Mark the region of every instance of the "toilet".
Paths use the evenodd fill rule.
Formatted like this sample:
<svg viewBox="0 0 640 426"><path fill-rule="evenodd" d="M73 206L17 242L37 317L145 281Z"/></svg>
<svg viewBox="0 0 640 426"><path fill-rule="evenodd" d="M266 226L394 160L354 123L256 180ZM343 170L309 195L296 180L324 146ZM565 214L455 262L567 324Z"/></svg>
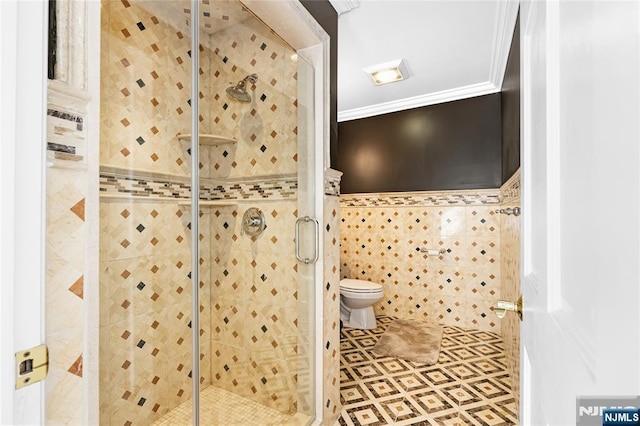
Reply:
<svg viewBox="0 0 640 426"><path fill-rule="evenodd" d="M359 329L374 329L377 327L373 309L373 305L384 297L383 288L381 284L355 279L342 279L340 282L340 318L343 325L349 327Z"/></svg>

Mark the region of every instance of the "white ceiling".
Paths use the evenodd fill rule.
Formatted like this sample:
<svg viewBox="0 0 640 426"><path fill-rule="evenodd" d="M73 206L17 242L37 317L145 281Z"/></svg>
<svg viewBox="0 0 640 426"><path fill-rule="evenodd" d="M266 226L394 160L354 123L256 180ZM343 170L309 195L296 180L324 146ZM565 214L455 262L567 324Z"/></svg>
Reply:
<svg viewBox="0 0 640 426"><path fill-rule="evenodd" d="M329 0L340 14L338 22L338 122L355 119L500 91L519 4L514 0ZM376 87L362 68L402 58L409 69L409 77L402 81Z"/></svg>

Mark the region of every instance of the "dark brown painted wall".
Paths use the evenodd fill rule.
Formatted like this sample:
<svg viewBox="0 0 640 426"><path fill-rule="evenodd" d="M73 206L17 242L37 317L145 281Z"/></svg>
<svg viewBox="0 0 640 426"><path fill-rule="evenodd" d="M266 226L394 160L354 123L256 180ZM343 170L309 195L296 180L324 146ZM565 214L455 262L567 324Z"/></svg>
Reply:
<svg viewBox="0 0 640 426"><path fill-rule="evenodd" d="M515 28L508 61L506 68L501 95L502 133L502 179L503 183L510 178L520 165L520 37L519 18L517 19Z"/></svg>
<svg viewBox="0 0 640 426"><path fill-rule="evenodd" d="M331 167L335 168L337 163L338 139L337 106L337 69L338 47L338 14L328 0L300 0L303 5L323 28L330 37L330 138Z"/></svg>
<svg viewBox="0 0 640 426"><path fill-rule="evenodd" d="M384 192L497 188L501 185L501 94L493 94L367 118L339 123L340 142L338 148L337 169L344 172L341 185L341 193Z"/></svg>

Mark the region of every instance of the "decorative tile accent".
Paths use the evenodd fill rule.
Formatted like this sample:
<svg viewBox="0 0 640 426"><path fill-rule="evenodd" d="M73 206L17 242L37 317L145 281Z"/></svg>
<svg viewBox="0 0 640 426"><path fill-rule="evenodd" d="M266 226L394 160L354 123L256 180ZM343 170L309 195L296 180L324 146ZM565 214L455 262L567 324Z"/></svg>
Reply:
<svg viewBox="0 0 640 426"><path fill-rule="evenodd" d="M50 356L49 370L45 385L45 415L49 422L61 424L83 424L81 407L83 403L82 359L77 355L82 352L83 342L83 327L75 327L53 334L46 335L46 341ZM75 300L77 298L71 295Z"/></svg>
<svg viewBox="0 0 640 426"><path fill-rule="evenodd" d="M343 407L337 425L387 424L400 425L430 424L447 425L472 424L496 424L517 425L517 413L513 408L514 399L506 367L501 361L505 355L502 341L496 333L456 327L445 327L440 357L437 364L429 366L388 357L376 358L370 351L393 318L386 316L377 316L378 326L375 330L358 330L346 327L342 330L341 396ZM477 366L485 366L484 370Z"/></svg>
<svg viewBox="0 0 640 426"><path fill-rule="evenodd" d="M81 299L83 299L83 298L84 276L82 274L74 283L70 288L69 286L69 291L70 291Z"/></svg>
<svg viewBox="0 0 640 426"><path fill-rule="evenodd" d="M519 168L502 186L500 189L500 195L503 203L510 203L516 201L520 199L521 183L521 173Z"/></svg>
<svg viewBox="0 0 640 426"><path fill-rule="evenodd" d="M83 221L85 220L85 200L83 197L81 200L77 202L74 206L72 206L70 210L79 218Z"/></svg>
<svg viewBox="0 0 640 426"><path fill-rule="evenodd" d="M58 118L75 123L76 130L81 131L83 130L83 125L84 119L82 116L65 112L64 112L49 108L47 111L47 116Z"/></svg>
<svg viewBox="0 0 640 426"><path fill-rule="evenodd" d="M266 176L261 178L244 179L240 181L236 180L224 183L211 183L203 182L200 187L200 199L205 200L250 200L295 198L297 194L298 181L296 176ZM114 168L110 167L108 171L102 171L100 177L100 190L102 194L123 194L153 198L158 197L185 199L190 197L190 181L186 179L159 175L161 176L134 175L129 171L114 172Z"/></svg>
<svg viewBox="0 0 640 426"><path fill-rule="evenodd" d="M233 182L213 185L207 184L201 186L201 199L208 200L249 200L272 199L283 199L292 198L297 196L298 182L297 177L265 177L262 179L251 182Z"/></svg>
<svg viewBox="0 0 640 426"><path fill-rule="evenodd" d="M188 199L190 196L190 185L188 182L164 181L157 181L147 180L141 177L131 176L118 176L101 172L100 177L100 194L128 194L137 196L156 197L167 197L179 199Z"/></svg>
<svg viewBox="0 0 640 426"><path fill-rule="evenodd" d="M357 194L345 194L341 195L341 205L345 207L371 207L394 206L443 206L492 205L500 204L500 194L498 190L489 189L488 190L445 191L439 192L433 191L409 193L379 193Z"/></svg>
<svg viewBox="0 0 640 426"><path fill-rule="evenodd" d="M79 377L82 377L83 364L82 363L82 355L80 355L67 371L73 374L74 374Z"/></svg>
<svg viewBox="0 0 640 426"><path fill-rule="evenodd" d="M86 138L83 114L66 111L67 106L60 106L49 104L47 112L47 141L48 150L62 152L77 155L76 159L82 159L86 154Z"/></svg>
<svg viewBox="0 0 640 426"><path fill-rule="evenodd" d="M324 195L331 196L340 197L340 185L342 173L336 170L330 169L325 171L324 190Z"/></svg>

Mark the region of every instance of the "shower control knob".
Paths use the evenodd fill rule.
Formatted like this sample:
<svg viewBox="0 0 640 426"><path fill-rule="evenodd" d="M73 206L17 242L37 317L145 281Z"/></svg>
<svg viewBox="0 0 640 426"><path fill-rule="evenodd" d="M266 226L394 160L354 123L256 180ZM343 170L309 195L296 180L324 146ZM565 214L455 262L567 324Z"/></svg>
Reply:
<svg viewBox="0 0 640 426"><path fill-rule="evenodd" d="M260 226L261 222L262 221L258 218L247 218L245 219L245 223L247 226L251 226L255 227L256 226Z"/></svg>
<svg viewBox="0 0 640 426"><path fill-rule="evenodd" d="M264 214L260 209L255 207L251 207L245 211L242 219L241 226L241 232L250 236L254 237L260 235L266 227L266 220Z"/></svg>

